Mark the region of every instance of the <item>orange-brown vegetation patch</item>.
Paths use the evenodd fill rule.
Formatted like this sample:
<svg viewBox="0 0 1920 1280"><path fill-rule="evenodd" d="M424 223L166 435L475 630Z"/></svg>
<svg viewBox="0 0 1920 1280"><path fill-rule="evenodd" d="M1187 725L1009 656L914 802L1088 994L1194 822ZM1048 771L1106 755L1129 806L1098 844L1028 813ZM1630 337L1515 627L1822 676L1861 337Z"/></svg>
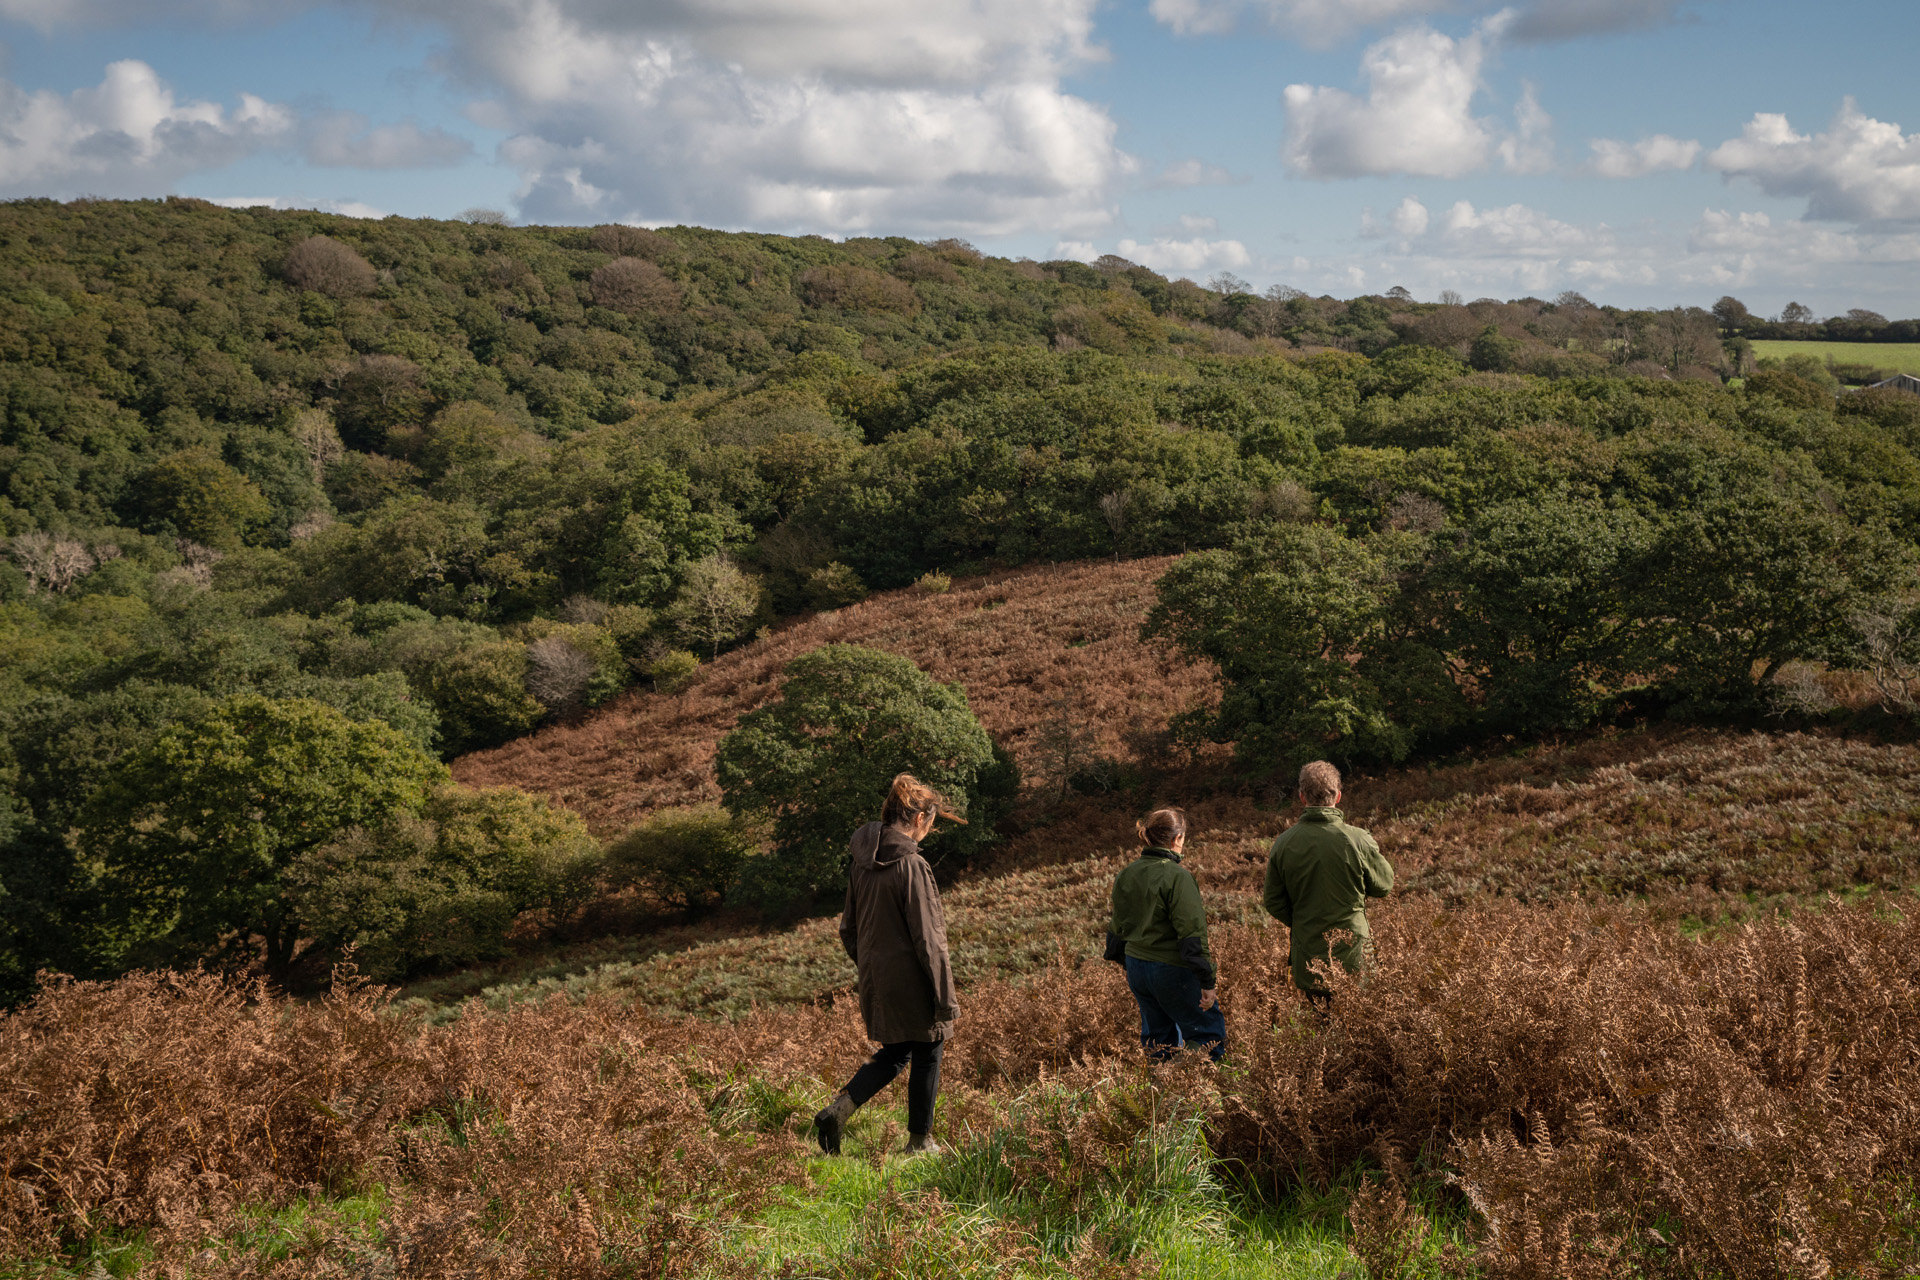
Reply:
<svg viewBox="0 0 1920 1280"><path fill-rule="evenodd" d="M1385 919L1422 897L1457 905L1496 896L1531 902L1597 901L1644 894L1660 919L1741 914L1778 897L1812 898L1861 886L1920 885L1920 748L1801 733L1728 733L1691 729L1616 734L1442 769L1410 769L1348 780L1348 818L1371 829L1399 873L1396 897L1372 909ZM955 971L964 983L1029 971L1062 953L1080 958L1099 953L1112 875L1134 854L1133 818L1159 795L1072 799L1045 815L1046 824L1011 839L987 871L944 886ZM850 987L853 978L831 919L789 928L683 942L669 953L599 962L562 976L453 985L451 994L487 993L498 1003L556 992L610 991L658 1009L726 1015L760 1004L803 1001ZM1255 920L1269 845L1293 814L1260 808L1246 795L1227 793L1192 800L1187 858L1215 920Z"/></svg>
<svg viewBox="0 0 1920 1280"><path fill-rule="evenodd" d="M997 1125L1032 1130L1020 1150L1125 1153L1111 1127L1198 1108L1224 1166L1273 1189L1327 1181L1365 1157L1412 1179L1449 1169L1474 1211L1482 1276L1906 1274L1914 1259L1915 1206L1907 1179L1920 1156L1920 923L1893 897L1690 941L1639 907L1487 901L1457 909L1428 898L1401 903L1378 922L1379 963L1365 989L1337 974L1331 1019L1307 1010L1289 987L1283 930L1229 923L1216 932L1232 1070L1141 1067L1133 1003L1115 966L1065 957L1020 983L988 978L965 990L935 1133L948 1143L978 1142ZM107 985L52 984L31 1009L0 1020L0 1245L15 1256L57 1250L106 1225L149 1230L163 1257L203 1275L240 1273L195 1243L233 1229L239 1210L379 1182L387 1188L378 1236L311 1231L283 1269L288 1274L665 1276L724 1261L714 1234L794 1179L807 1115L867 1052L852 1000L755 1013L730 1023L660 1017L607 1000L529 1004L436 1027L381 1015L374 1000L351 994L308 1005L266 1004L205 977L131 978ZM756 1083L797 1101L773 1114L737 1105ZM1014 1177L1087 1177L1087 1166L1041 1159ZM1015 1106L1038 1085L1052 1103Z"/></svg>
<svg viewBox="0 0 1920 1280"><path fill-rule="evenodd" d="M718 799L712 764L717 743L742 715L775 697L785 664L804 652L829 643L854 643L905 656L942 682L961 682L981 723L1033 774L1041 767L1039 744L1045 726L1066 716L1091 733L1087 749L1127 760L1139 735L1158 732L1171 714L1211 695L1215 672L1138 639L1138 626L1153 601L1153 584L1172 559L1047 566L958 581L945 595L908 590L877 595L849 608L810 617L717 659L678 695L633 692L579 724L555 726L493 750L467 755L453 764L455 778L471 786L511 785L548 795L582 814L600 835L622 830L658 809Z"/></svg>

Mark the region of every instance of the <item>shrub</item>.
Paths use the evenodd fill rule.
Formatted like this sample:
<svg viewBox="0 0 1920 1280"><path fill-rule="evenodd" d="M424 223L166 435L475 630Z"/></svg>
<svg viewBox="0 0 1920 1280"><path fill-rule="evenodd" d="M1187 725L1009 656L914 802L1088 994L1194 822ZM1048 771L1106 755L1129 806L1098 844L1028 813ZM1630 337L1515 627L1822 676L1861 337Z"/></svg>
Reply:
<svg viewBox="0 0 1920 1280"><path fill-rule="evenodd" d="M716 766L726 806L735 815L770 818L774 851L751 868L751 894L767 906L793 906L819 893L837 893L843 884L846 841L855 828L876 818L891 777L906 770L936 788L960 811L966 813L984 776L992 778L997 759L992 742L973 714L959 685L940 685L906 659L854 645L837 644L805 653L788 665L780 699L744 716L718 747ZM971 848L991 838L990 815L975 811L972 826L946 829L929 837L929 853Z"/></svg>
<svg viewBox="0 0 1920 1280"><path fill-rule="evenodd" d="M507 933L520 913L541 908L563 917L584 897L599 862L599 849L577 815L514 788L474 791L448 787L435 795L417 818L407 814L377 828L356 827L298 859L288 875L290 891L313 935L337 947L352 946L361 970L382 981L505 954Z"/></svg>
<svg viewBox="0 0 1920 1280"><path fill-rule="evenodd" d="M950 574L937 570L930 570L916 581L915 586L921 593L939 595L951 591L952 581Z"/></svg>
<svg viewBox="0 0 1920 1280"><path fill-rule="evenodd" d="M614 886L635 885L645 889L669 905L686 911L717 906L732 888L743 863L757 843L740 821L715 804L657 813L610 845L606 853L606 878Z"/></svg>
<svg viewBox="0 0 1920 1280"><path fill-rule="evenodd" d="M810 573L806 583L805 594L809 607L817 611L836 609L865 599L868 593L858 574L851 567L836 561Z"/></svg>
<svg viewBox="0 0 1920 1280"><path fill-rule="evenodd" d="M283 266L285 277L298 287L337 298L357 297L372 293L378 277L371 265L351 246L324 235L314 235L300 242L289 252Z"/></svg>
<svg viewBox="0 0 1920 1280"><path fill-rule="evenodd" d="M696 655L686 650L668 649L651 661L646 670L658 691L669 694L678 693L691 682L701 663Z"/></svg>

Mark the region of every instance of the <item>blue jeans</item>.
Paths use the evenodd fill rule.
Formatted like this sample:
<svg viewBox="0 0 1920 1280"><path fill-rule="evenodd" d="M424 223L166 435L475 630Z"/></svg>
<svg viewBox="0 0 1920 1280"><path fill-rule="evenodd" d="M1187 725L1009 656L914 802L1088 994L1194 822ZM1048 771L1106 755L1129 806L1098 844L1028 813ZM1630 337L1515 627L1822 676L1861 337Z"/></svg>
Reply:
<svg viewBox="0 0 1920 1280"><path fill-rule="evenodd" d="M1166 1058L1181 1046L1206 1047L1213 1061L1219 1061L1224 1054L1225 1034L1224 1016L1217 1002L1209 1010L1200 1010L1201 981L1197 972L1186 966L1144 960L1128 955L1125 960L1128 985L1136 999L1141 1015L1141 1040L1144 1048L1155 1057Z"/></svg>

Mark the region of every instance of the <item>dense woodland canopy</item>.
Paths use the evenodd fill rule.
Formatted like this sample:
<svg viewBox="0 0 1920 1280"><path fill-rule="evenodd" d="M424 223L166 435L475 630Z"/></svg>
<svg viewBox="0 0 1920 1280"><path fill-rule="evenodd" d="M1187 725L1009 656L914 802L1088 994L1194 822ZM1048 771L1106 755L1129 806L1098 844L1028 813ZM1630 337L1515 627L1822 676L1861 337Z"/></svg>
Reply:
<svg viewBox="0 0 1920 1280"><path fill-rule="evenodd" d="M17 995L44 963L93 974L259 940L267 949L385 903L390 938L485 916L465 955L482 954L516 912L578 900L585 833L531 799L432 791L436 758L503 741L649 680L662 686L782 615L837 606L926 576L1038 561L1198 551L1169 576L1151 627L1223 670L1221 703L1185 711L1180 732L1235 742L1255 770L1311 750L1365 763L1644 714L1747 715L1775 704L1781 672L1810 661L1883 672L1911 662L1920 495L1920 396L1839 390L1818 364L1752 371L1743 340L1775 333L1738 306L1630 313L1579 299L1416 303L1403 292L1345 300L1168 279L1125 261L1010 262L945 242L346 218L175 201L0 205L0 705L1 983ZM268 761L316 817L221 874L250 886L212 905L193 896L209 836L160 790L189 763ZM420 784L374 815L336 809L302 780L355 777L371 753ZM269 798L208 767L193 776L228 818L270 812Z"/></svg>

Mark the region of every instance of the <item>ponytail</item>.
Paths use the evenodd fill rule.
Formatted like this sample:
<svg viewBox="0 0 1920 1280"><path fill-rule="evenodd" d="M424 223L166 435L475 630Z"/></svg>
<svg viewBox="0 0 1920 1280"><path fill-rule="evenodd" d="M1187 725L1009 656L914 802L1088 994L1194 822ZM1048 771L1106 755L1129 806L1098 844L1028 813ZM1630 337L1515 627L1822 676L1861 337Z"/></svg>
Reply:
<svg viewBox="0 0 1920 1280"><path fill-rule="evenodd" d="M946 802L938 792L909 774L901 773L893 779L884 803L881 818L883 825L909 825L927 815L942 815L946 809Z"/></svg>
<svg viewBox="0 0 1920 1280"><path fill-rule="evenodd" d="M1168 807L1155 810L1144 819L1136 823L1136 829L1142 841L1151 847L1170 849L1175 841L1186 835L1188 829L1186 817L1183 811L1177 808Z"/></svg>

